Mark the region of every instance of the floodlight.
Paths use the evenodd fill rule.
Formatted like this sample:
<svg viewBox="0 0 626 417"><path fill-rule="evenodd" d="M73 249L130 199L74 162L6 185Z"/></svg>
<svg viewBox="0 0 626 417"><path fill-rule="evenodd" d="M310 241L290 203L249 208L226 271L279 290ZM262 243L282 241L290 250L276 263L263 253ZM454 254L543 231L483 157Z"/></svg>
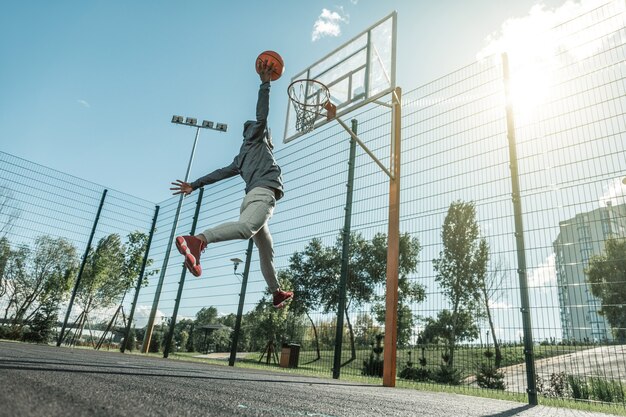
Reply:
<svg viewBox="0 0 626 417"><path fill-rule="evenodd" d="M183 123L183 118L182 116L174 115L171 122L174 123Z"/></svg>
<svg viewBox="0 0 626 417"><path fill-rule="evenodd" d="M234 272L236 273L238 265L243 262L241 259L237 258L231 258L230 261L233 262L234 266Z"/></svg>
<svg viewBox="0 0 626 417"><path fill-rule="evenodd" d="M187 117L185 123L189 125L196 125L197 121L197 119L195 118Z"/></svg>
<svg viewBox="0 0 626 417"><path fill-rule="evenodd" d="M202 123L202 127L204 128L208 128L212 129L214 124L212 121L210 121L204 120Z"/></svg>
<svg viewBox="0 0 626 417"><path fill-rule="evenodd" d="M217 123L215 129L221 131L226 132L227 130L227 124L219 123Z"/></svg>

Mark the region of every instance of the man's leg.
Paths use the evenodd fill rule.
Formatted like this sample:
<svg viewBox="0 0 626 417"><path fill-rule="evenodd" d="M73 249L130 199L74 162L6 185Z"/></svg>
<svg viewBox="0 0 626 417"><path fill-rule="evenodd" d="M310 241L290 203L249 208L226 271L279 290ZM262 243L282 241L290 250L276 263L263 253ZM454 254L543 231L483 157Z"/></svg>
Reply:
<svg viewBox="0 0 626 417"><path fill-rule="evenodd" d="M277 308L281 308L289 301L293 298L293 292L280 290L273 261L274 258L273 241L268 227L266 223L253 237L259 253L261 271L272 295L273 295L273 306Z"/></svg>
<svg viewBox="0 0 626 417"><path fill-rule="evenodd" d="M245 197L242 203L239 220L235 222L228 222L206 230L201 233L207 243L212 243L237 239L249 239L265 226L267 222L272 215L275 205L275 200L274 193L268 189L258 187L250 191Z"/></svg>
<svg viewBox="0 0 626 417"><path fill-rule="evenodd" d="M273 262L274 257L273 242L268 226L266 224L252 237L257 247L259 255L261 271L271 293L274 293L279 290L279 285L277 280L276 273Z"/></svg>
<svg viewBox="0 0 626 417"><path fill-rule="evenodd" d="M225 223L209 229L195 236L178 236L176 239L176 246L181 254L185 257L185 265L190 272L196 276L200 276L202 272L200 264L200 255L208 243L237 239L249 239L263 227L272 214L275 204L274 192L263 188L255 188L246 195L241 205L240 212L240 217L238 221Z"/></svg>

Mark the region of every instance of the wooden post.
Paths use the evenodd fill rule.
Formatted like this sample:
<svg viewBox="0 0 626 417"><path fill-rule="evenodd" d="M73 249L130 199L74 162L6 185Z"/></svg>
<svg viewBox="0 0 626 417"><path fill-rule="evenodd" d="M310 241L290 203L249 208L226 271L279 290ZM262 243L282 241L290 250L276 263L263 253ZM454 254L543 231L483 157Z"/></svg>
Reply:
<svg viewBox="0 0 626 417"><path fill-rule="evenodd" d="M387 387L395 387L396 377L398 293L399 259L399 229L400 207L400 174L401 152L401 88L397 86L392 95L392 121L391 144L391 172L393 176L390 180L389 197L388 242L387 263L385 334L384 341L384 354L383 385Z"/></svg>

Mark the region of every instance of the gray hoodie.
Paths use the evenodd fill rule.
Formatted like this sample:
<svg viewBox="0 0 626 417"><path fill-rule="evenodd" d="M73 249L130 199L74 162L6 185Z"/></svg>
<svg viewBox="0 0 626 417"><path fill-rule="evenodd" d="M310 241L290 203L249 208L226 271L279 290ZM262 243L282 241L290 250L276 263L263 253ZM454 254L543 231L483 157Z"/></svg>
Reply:
<svg viewBox="0 0 626 417"><path fill-rule="evenodd" d="M216 170L190 183L194 190L203 186L240 174L246 184L245 193L256 187L264 187L274 189L277 201L284 196L281 170L274 158L272 151L273 147L267 126L267 119L269 111L269 102L270 82L265 82L260 85L256 111L256 121L251 120L245 121L243 135L244 139L239 152L230 165Z"/></svg>

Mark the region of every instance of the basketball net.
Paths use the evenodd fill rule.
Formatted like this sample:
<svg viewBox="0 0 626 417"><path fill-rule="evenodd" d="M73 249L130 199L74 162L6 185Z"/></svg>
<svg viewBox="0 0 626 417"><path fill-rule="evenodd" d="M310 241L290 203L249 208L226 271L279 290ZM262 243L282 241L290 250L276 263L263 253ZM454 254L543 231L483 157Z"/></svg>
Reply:
<svg viewBox="0 0 626 417"><path fill-rule="evenodd" d="M322 117L325 109L328 121L336 115L336 106L330 102L330 94L328 88L323 84L315 80L297 80L290 85L288 89L289 97L293 104L296 115L295 127L297 131L304 134L312 131L317 120Z"/></svg>

